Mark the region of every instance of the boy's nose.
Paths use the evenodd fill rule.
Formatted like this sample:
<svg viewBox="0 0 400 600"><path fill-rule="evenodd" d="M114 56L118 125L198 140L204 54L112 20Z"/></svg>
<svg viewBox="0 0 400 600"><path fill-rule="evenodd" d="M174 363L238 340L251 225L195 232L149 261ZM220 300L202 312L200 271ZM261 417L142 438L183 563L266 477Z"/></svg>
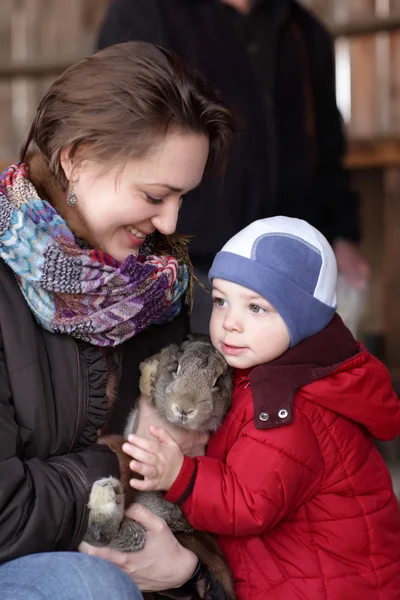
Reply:
<svg viewBox="0 0 400 600"><path fill-rule="evenodd" d="M233 313L229 311L226 315L223 324L224 328L229 331L239 331L239 333L242 329L242 325L238 316Z"/></svg>

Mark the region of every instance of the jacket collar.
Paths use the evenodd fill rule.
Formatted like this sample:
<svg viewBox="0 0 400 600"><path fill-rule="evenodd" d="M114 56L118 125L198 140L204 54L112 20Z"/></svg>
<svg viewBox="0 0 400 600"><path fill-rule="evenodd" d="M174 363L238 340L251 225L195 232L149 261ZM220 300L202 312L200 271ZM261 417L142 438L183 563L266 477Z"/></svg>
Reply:
<svg viewBox="0 0 400 600"><path fill-rule="evenodd" d="M273 361L256 367L248 374L242 373L249 378L251 386L254 405L254 418L255 426L259 429L266 429L286 425L293 422L294 414L294 398L297 391L302 387L312 382L325 377L337 369L339 365L360 352L360 347L339 316L337 314L325 329L305 340Z"/></svg>

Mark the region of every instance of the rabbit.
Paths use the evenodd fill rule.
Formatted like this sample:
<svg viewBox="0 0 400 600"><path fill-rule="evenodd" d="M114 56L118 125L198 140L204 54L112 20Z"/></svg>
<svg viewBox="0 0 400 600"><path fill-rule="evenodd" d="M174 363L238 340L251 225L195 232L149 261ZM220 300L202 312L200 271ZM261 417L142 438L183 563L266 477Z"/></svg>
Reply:
<svg viewBox="0 0 400 600"><path fill-rule="evenodd" d="M231 369L221 354L207 341L189 340L180 345L171 344L140 364L140 392L151 401L159 414L167 423L197 432L214 432L219 426L230 407L233 386ZM210 534L194 531L186 520L182 511L178 506L165 500L160 492L137 492L128 483L133 474L129 468L130 457L121 451L121 447L129 434L135 432L138 410L136 406L130 413L123 436L109 435L100 437L99 442L107 445L116 452L120 463L120 481L112 477L100 479L93 484L88 504L89 518L85 541L93 545L110 547L119 551L130 552L142 549L145 543L145 531L140 524L124 516L124 508L134 502L142 503L165 520L182 545L194 551L199 558L212 569L227 591L229 596L233 598L233 585L229 569L214 537Z"/></svg>
<svg viewBox="0 0 400 600"><path fill-rule="evenodd" d="M232 376L231 371L222 355L208 342L202 341L186 341L179 347L175 345L171 345L164 349L157 355L142 363L141 368L142 375L141 392L152 399L158 412L168 423L199 432L215 432L229 408L232 391Z"/></svg>

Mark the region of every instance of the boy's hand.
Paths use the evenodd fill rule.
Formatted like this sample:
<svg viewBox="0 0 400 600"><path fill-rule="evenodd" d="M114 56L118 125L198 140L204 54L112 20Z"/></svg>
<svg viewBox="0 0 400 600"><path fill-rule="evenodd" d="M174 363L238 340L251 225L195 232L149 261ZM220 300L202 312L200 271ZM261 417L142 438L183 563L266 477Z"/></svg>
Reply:
<svg viewBox="0 0 400 600"><path fill-rule="evenodd" d="M134 459L130 463L130 468L137 473L143 476L144 480L136 479L130 479L130 485L140 491L150 491L154 490L167 491L172 485L180 472L184 459L184 455L179 446L174 439L164 428L151 426L150 425L149 430L152 436L157 439L151 441L133 434L129 435L128 439L129 443L124 443L122 447L123 451Z"/></svg>

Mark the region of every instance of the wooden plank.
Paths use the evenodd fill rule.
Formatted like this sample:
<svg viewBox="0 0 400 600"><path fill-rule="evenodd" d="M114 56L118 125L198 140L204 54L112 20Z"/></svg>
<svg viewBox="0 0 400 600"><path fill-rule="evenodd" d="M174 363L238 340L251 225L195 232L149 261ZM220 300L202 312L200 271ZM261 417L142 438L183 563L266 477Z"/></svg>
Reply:
<svg viewBox="0 0 400 600"><path fill-rule="evenodd" d="M0 81L0 159L6 158L10 153L10 146L12 142L13 133L12 128L12 123L10 118L11 96L10 84L9 81ZM14 0L6 0L1 4L2 14L0 21L0 54L2 63L10 61L10 49L11 45L10 40L10 19Z"/></svg>
<svg viewBox="0 0 400 600"><path fill-rule="evenodd" d="M43 10L43 0L21 0L14 4L11 19L11 61L21 61L39 59L41 33L40 32L41 14L47 14ZM25 79L21 78L10 79L11 99L11 117L13 136L12 144L9 151L17 152L26 133L27 129L39 101L38 87L35 79Z"/></svg>
<svg viewBox="0 0 400 600"><path fill-rule="evenodd" d="M371 279L366 304L359 327L360 340L366 340L372 337L383 336L384 327L382 291L383 293L382 278L383 257L384 239L385 235L383 217L383 173L381 169L353 170L351 176L351 186L359 194L360 202L360 214L362 235L361 250L371 267Z"/></svg>
<svg viewBox="0 0 400 600"><path fill-rule="evenodd" d="M378 122L378 97L376 81L376 47L374 37L355 39L350 41L349 47L351 70L351 119L349 125L349 135L356 138L373 138L377 137L379 133Z"/></svg>
<svg viewBox="0 0 400 600"><path fill-rule="evenodd" d="M61 58L56 60L47 58L23 61L17 61L10 63L0 65L0 79L7 80L24 77L31 78L35 78L51 76L55 76L61 73L75 62L76 62L82 58L82 56L75 56L77 57L65 58Z"/></svg>
<svg viewBox="0 0 400 600"><path fill-rule="evenodd" d="M392 33L390 37L390 44L391 58L390 56L391 68L390 95L390 121L392 133L400 136L400 32L396 33Z"/></svg>
<svg viewBox="0 0 400 600"><path fill-rule="evenodd" d="M384 227L385 233L383 269L383 278L384 328L386 344L386 354L388 366L395 378L400 378L400 312L399 308L400 288L400 166L388 168L384 174Z"/></svg>
<svg viewBox="0 0 400 600"><path fill-rule="evenodd" d="M378 168L383 168L393 166L400 166L400 138L395 138L379 139L381 138L372 139L350 140L347 155L345 161L346 167L353 170L359 169Z"/></svg>
<svg viewBox="0 0 400 600"><path fill-rule="evenodd" d="M400 29L400 12L398 11L385 17L381 17L373 15L367 15L357 19L352 20L347 23L341 24L332 24L329 28L333 37L353 37L364 36L370 34L375 34L381 32L386 32L395 31Z"/></svg>

